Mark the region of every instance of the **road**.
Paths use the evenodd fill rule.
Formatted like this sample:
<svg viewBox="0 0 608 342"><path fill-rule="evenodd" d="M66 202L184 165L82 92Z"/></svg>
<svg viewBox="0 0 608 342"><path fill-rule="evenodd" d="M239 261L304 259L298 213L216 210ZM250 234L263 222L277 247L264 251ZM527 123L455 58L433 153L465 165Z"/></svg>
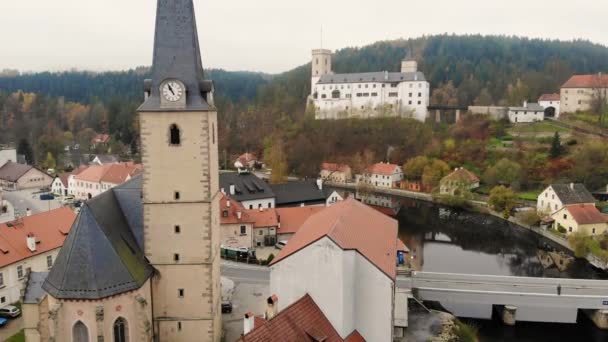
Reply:
<svg viewBox="0 0 608 342"><path fill-rule="evenodd" d="M6 326L0 328L0 341L4 341L16 334L23 329L23 316L21 316L15 319L9 319L9 321Z"/></svg>
<svg viewBox="0 0 608 342"><path fill-rule="evenodd" d="M61 203L58 199L51 201L43 201L39 200L39 194L34 194L40 190L38 189L29 189L31 190L9 191L3 192L4 199L10 202L15 208L15 214L25 215L27 208L31 209L33 214L35 214L48 211L50 209L56 209L61 207Z"/></svg>
<svg viewBox="0 0 608 342"><path fill-rule="evenodd" d="M236 283L257 284L269 284L270 280L270 270L268 267L251 265L222 260L221 267L221 275L230 279Z"/></svg>

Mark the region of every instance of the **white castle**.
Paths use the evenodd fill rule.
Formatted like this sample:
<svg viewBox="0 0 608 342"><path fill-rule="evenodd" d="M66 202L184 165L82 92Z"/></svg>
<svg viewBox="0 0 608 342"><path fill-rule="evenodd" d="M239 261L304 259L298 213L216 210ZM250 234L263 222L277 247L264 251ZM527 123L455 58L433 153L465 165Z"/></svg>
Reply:
<svg viewBox="0 0 608 342"><path fill-rule="evenodd" d="M376 72L341 74L333 74L332 69L332 51L324 49L317 49L313 51L310 103L315 107L315 119L373 118L387 116L411 117L423 122L427 117L430 95L430 86L423 73L419 71L416 60L412 58L406 58L401 65L401 72Z"/></svg>

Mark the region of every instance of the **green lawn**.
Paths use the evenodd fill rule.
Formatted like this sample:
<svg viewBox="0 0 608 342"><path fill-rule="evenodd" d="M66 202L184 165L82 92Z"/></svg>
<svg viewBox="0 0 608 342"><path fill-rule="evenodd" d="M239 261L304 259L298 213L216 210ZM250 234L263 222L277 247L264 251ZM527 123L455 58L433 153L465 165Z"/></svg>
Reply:
<svg viewBox="0 0 608 342"><path fill-rule="evenodd" d="M20 332L7 339L6 342L25 342L25 339L24 330L21 330Z"/></svg>
<svg viewBox="0 0 608 342"><path fill-rule="evenodd" d="M570 132L570 129L559 126L549 121L540 121L542 122L528 123L523 123L517 124L512 127L510 131L516 134L527 133L548 133L546 132L552 133L556 132L563 133Z"/></svg>
<svg viewBox="0 0 608 342"><path fill-rule="evenodd" d="M540 192L532 191L530 192L525 192L519 193L519 198L523 200L532 201L536 201Z"/></svg>

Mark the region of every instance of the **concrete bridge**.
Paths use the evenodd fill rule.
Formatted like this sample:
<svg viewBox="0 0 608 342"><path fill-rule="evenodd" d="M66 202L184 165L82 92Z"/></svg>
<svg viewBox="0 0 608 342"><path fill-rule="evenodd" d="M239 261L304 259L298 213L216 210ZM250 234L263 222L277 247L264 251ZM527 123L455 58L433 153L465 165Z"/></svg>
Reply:
<svg viewBox="0 0 608 342"><path fill-rule="evenodd" d="M459 317L490 319L495 309L506 324L513 324L517 321L569 323L576 323L579 311L586 313L599 328L608 329L608 281L596 280L569 279L475 275L423 272L412 272L411 276L397 278L397 286L401 289L410 290L414 297L421 301L435 301Z"/></svg>

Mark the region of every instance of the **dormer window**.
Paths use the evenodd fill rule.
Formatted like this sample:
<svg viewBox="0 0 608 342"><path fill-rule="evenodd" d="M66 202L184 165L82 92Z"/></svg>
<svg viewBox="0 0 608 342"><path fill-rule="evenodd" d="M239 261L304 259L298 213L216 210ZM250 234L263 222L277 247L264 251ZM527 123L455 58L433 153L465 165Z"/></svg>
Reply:
<svg viewBox="0 0 608 342"><path fill-rule="evenodd" d="M179 146L181 143L181 132L179 128L178 128L176 124L172 124L170 128L170 145L175 146Z"/></svg>

